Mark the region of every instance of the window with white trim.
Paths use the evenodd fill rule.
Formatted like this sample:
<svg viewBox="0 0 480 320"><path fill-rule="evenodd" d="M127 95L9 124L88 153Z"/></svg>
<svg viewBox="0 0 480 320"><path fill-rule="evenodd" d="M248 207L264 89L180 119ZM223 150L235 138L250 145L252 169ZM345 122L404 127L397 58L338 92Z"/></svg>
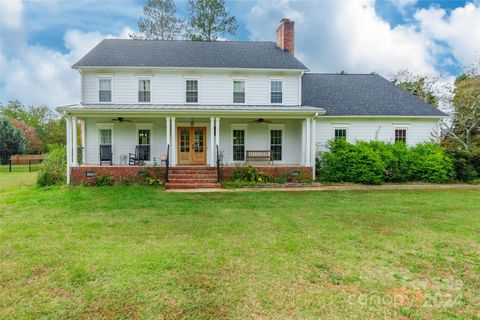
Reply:
<svg viewBox="0 0 480 320"><path fill-rule="evenodd" d="M407 129L403 128L396 128L395 131L395 143L399 142L406 143L407 141Z"/></svg>
<svg viewBox="0 0 480 320"><path fill-rule="evenodd" d="M150 144L151 130L149 129L138 129L138 141L139 155L141 159L141 160L148 161L150 160Z"/></svg>
<svg viewBox="0 0 480 320"><path fill-rule="evenodd" d="M198 80L186 80L186 102L189 103L198 103Z"/></svg>
<svg viewBox="0 0 480 320"><path fill-rule="evenodd" d="M99 79L99 102L111 102L112 100L112 90L111 79Z"/></svg>
<svg viewBox="0 0 480 320"><path fill-rule="evenodd" d="M150 86L150 80L145 79L141 79L138 83L138 102L149 102L151 101Z"/></svg>
<svg viewBox="0 0 480 320"><path fill-rule="evenodd" d="M110 129L100 129L100 145L111 145L112 141L112 130Z"/></svg>
<svg viewBox="0 0 480 320"><path fill-rule="evenodd" d="M271 103L277 103L281 104L283 99L283 82L280 80L272 80L271 83Z"/></svg>
<svg viewBox="0 0 480 320"><path fill-rule="evenodd" d="M245 103L245 81L243 80L234 80L233 83L233 103Z"/></svg>
<svg viewBox="0 0 480 320"><path fill-rule="evenodd" d="M334 133L334 138L337 139L342 139L346 140L347 138L347 129L345 128L335 128Z"/></svg>
<svg viewBox="0 0 480 320"><path fill-rule="evenodd" d="M232 134L232 140L233 151L232 149L233 157L233 161L244 161L245 159L245 130L243 129L233 129Z"/></svg>
<svg viewBox="0 0 480 320"><path fill-rule="evenodd" d="M282 131L281 129L273 129L271 130L270 131L270 149L272 153L273 160L280 161L282 160Z"/></svg>

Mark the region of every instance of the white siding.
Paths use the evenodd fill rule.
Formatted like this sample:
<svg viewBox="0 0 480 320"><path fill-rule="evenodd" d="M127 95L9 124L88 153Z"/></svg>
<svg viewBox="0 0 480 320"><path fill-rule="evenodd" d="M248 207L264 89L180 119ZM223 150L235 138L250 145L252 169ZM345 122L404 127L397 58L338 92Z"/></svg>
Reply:
<svg viewBox="0 0 480 320"><path fill-rule="evenodd" d="M334 132L335 128L347 128L347 140L353 143L360 140L376 140L390 142L394 142L394 134L395 128L407 128L407 144L412 145L432 140L434 132L438 132L438 120L434 119L404 119L400 118L382 119L363 119L341 118L321 118L317 120L316 131L317 149L321 150L325 148L327 142L334 137Z"/></svg>
<svg viewBox="0 0 480 320"><path fill-rule="evenodd" d="M270 150L270 138L269 123L264 123L260 124L251 122L255 119L243 119L239 120L231 119L221 119L220 124L220 145L219 149L224 152L224 163L229 164L233 163L232 129L232 125L246 125L246 133L245 150ZM273 163L282 164L294 164L299 165L301 162L302 153L301 155L302 133L301 128L302 124L301 120L272 120L272 125L283 124L282 159L282 161L276 161ZM262 160L261 164L267 164Z"/></svg>
<svg viewBox="0 0 480 320"><path fill-rule="evenodd" d="M135 123L113 123L113 142L114 164L120 164L120 155L124 154L128 156L128 153L134 153L137 142L137 128L136 123L152 123L152 130L151 149L152 157L160 158L160 156L166 154L166 122L165 118L154 118L147 119L139 118L135 118ZM270 137L269 124L265 123L262 124L252 123L253 119L242 119L238 120L221 118L220 123L220 150L224 152L224 158L223 160L225 164L232 164L232 124L244 124L246 127L246 150L270 150ZM276 161L277 164L295 164L297 165L301 163L301 148L302 142L301 120L274 120L272 125L281 124L283 130L282 153L282 161ZM98 164L99 160L99 126L106 123L111 124L110 118L86 118L86 164ZM203 126L207 127L206 139L207 147L207 164L209 160L210 136L210 125L209 118L203 119L196 119L196 126ZM190 126L189 119L176 118L176 126ZM267 164L263 160L260 164Z"/></svg>
<svg viewBox="0 0 480 320"><path fill-rule="evenodd" d="M158 104L185 104L185 80L189 78L199 79L199 104L232 104L233 100L232 93L233 88L232 83L233 79L240 78L246 80L246 104L261 105L270 104L270 79L279 79L283 81L283 104L290 105L298 105L299 81L299 74L289 73L280 74L271 72L259 72L243 73L224 71L206 71L198 72L176 71L152 71L147 70L143 72L123 71L117 71L109 73L112 77L112 103L138 103L138 78L146 75L151 76L151 103ZM82 102L87 103L98 103L98 77L105 75L104 73L82 72L83 92Z"/></svg>
<svg viewBox="0 0 480 320"><path fill-rule="evenodd" d="M123 123L113 123L113 164L120 164L120 155L124 154L128 157L128 153L134 153L137 142L137 128L136 123L125 122ZM99 164L99 125L107 123L111 124L111 118L86 118L86 164ZM152 124L151 141L151 158L156 157L158 161L161 155L166 155L166 122L165 118L136 118L134 122L145 124Z"/></svg>
<svg viewBox="0 0 480 320"><path fill-rule="evenodd" d="M99 97L98 90L98 78L96 74L83 73L81 77L82 77L83 85L83 93L82 91L83 96L81 100L85 103L99 102L98 101Z"/></svg>

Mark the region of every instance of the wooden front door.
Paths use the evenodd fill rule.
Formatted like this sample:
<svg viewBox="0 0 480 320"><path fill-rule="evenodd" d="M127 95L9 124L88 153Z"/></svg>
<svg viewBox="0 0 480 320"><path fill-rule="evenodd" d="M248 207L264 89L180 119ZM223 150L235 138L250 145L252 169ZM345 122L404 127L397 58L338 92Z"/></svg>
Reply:
<svg viewBox="0 0 480 320"><path fill-rule="evenodd" d="M191 165L199 165L206 164L206 127L178 127L177 130L178 152L178 164Z"/></svg>

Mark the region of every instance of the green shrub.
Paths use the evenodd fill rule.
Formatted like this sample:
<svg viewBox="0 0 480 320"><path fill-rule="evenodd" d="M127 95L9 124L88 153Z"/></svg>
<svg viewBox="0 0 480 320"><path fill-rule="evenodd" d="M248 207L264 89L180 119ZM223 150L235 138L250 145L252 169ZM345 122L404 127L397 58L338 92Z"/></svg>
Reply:
<svg viewBox="0 0 480 320"><path fill-rule="evenodd" d="M455 178L460 181L472 181L480 178L480 151L476 150L472 151L469 151L461 149L452 149L447 152L448 156L452 159L455 173Z"/></svg>
<svg viewBox="0 0 480 320"><path fill-rule="evenodd" d="M93 185L98 187L101 186L111 186L115 183L114 182L113 178L107 175L99 175L101 176L96 176L93 180Z"/></svg>
<svg viewBox="0 0 480 320"><path fill-rule="evenodd" d="M405 143L388 143L375 141L367 142L361 141L356 144L352 144L342 139L328 142L328 151L320 153L317 162L317 175L321 180L333 182L350 182L368 184L380 184L386 181L391 182L422 181L440 183L453 179L453 164L450 158L445 154L445 149L434 143L426 143L410 148Z"/></svg>
<svg viewBox="0 0 480 320"><path fill-rule="evenodd" d="M270 182L272 178L265 173L251 166L249 166L245 168L243 167L237 167L235 171L232 174L232 179L236 181L243 181L250 182L263 183Z"/></svg>
<svg viewBox="0 0 480 320"><path fill-rule="evenodd" d="M37 185L41 187L58 184L62 184L66 182L66 153L65 146L61 145L50 145L49 150L40 166L40 169L37 178Z"/></svg>
<svg viewBox="0 0 480 320"><path fill-rule="evenodd" d="M405 169L409 171L409 180L414 181L420 181L436 183L443 183L453 179L454 177L454 169L452 160L447 155L444 148L435 143L422 143L424 144L419 144L411 148L408 153L407 166Z"/></svg>
<svg viewBox="0 0 480 320"><path fill-rule="evenodd" d="M342 139L337 139L329 142L328 146L330 151L322 153L319 160L320 161L318 176L322 179L333 182L349 182L369 184L380 184L384 182L385 164L378 152L371 148L368 143L363 143L355 145L348 142Z"/></svg>
<svg viewBox="0 0 480 320"><path fill-rule="evenodd" d="M158 178L154 177L146 177L144 180L144 184L150 186L157 186L162 184L162 180Z"/></svg>

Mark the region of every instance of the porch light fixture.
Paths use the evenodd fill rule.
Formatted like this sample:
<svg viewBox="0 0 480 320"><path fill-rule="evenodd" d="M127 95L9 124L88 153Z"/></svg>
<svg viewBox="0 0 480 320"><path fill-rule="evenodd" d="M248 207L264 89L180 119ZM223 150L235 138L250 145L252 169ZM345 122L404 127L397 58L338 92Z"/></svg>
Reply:
<svg viewBox="0 0 480 320"><path fill-rule="evenodd" d="M193 117L190 123L191 127L194 127L195 123L194 124L194 120Z"/></svg>

